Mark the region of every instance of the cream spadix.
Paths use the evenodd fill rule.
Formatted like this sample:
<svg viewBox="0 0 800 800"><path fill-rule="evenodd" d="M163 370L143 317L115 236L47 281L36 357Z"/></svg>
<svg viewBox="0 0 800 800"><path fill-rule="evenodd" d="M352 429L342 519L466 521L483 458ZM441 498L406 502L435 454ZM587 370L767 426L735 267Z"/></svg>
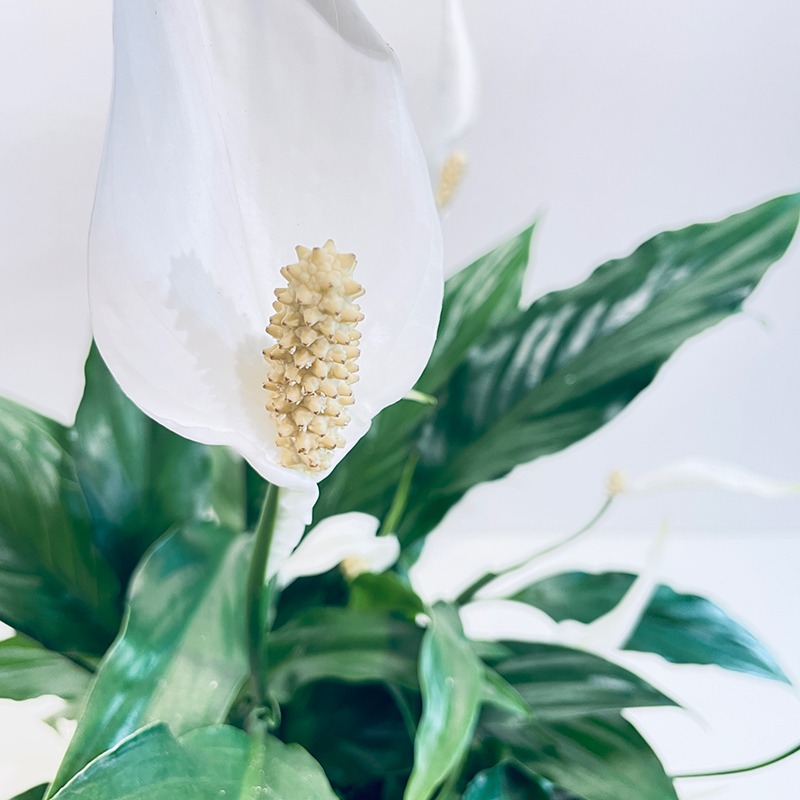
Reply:
<svg viewBox="0 0 800 800"><path fill-rule="evenodd" d="M375 413L405 395L423 369L435 337L442 292L440 230L425 160L409 117L395 57L352 0L236 0L226 4L146 1L115 3L115 72L113 104L90 239L90 296L94 334L106 362L125 391L146 412L179 434L208 443L234 446L267 480L288 488L312 487L363 434ZM296 245L319 246L333 238L338 248L335 257L322 246L319 258L337 260L338 290L326 293L308 277L304 284L289 266ZM348 252L358 254L358 288L346 265ZM316 267L313 252L300 249L297 263ZM353 392L357 350L359 386Z"/></svg>

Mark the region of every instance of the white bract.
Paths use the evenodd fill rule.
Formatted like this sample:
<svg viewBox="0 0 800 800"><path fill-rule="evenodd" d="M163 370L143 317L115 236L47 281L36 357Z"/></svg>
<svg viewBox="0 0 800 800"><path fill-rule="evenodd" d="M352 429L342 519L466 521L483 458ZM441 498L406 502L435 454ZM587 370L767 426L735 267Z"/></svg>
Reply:
<svg viewBox="0 0 800 800"><path fill-rule="evenodd" d="M278 573L278 583L284 587L298 578L320 574L340 565L347 577L351 579L364 572L381 573L393 565L400 554L400 544L395 535L378 536L379 520L370 515L358 512L349 512L324 519L305 536L297 548L283 564Z"/></svg>

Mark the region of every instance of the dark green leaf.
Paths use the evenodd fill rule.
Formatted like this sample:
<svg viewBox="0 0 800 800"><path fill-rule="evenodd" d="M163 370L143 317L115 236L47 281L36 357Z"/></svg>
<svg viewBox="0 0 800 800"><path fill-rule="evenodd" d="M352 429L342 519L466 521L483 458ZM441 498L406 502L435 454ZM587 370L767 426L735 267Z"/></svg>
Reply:
<svg viewBox="0 0 800 800"><path fill-rule="evenodd" d="M547 644L517 642L503 642L504 653L496 650L489 662L494 669L519 692L532 709L536 720L559 719L635 707L674 705L671 700L634 673L588 652Z"/></svg>
<svg viewBox="0 0 800 800"><path fill-rule="evenodd" d="M295 745L287 745L270 736L249 736L240 730L227 726L219 726L195 730L175 740L165 725L155 725L141 731L92 763L56 795L57 800L204 800L250 800L261 795L272 800L337 800L323 772L310 755Z"/></svg>
<svg viewBox="0 0 800 800"><path fill-rule="evenodd" d="M726 669L789 683L788 679L773 656L753 635L715 604L699 596L678 593L661 584L654 595L625 649L656 653L671 662L686 664L714 664ZM635 580L635 576L627 573L590 574L581 572L571 572L550 577L518 592L513 599L535 606L557 620L572 619L587 623L610 611L622 598Z"/></svg>
<svg viewBox="0 0 800 800"><path fill-rule="evenodd" d="M65 431L60 426L8 401L0 400L0 619L52 649L72 653L102 653L116 634L119 622L119 587L113 572L93 547L88 511L76 478L74 464L65 446Z"/></svg>
<svg viewBox="0 0 800 800"><path fill-rule="evenodd" d="M537 780L524 773L511 764L500 764L477 774L468 785L463 795L463 800L554 800L553 795L543 782Z"/></svg>
<svg viewBox="0 0 800 800"><path fill-rule="evenodd" d="M515 314L519 305L523 277L527 266L533 225L503 245L495 249L449 279L446 284L443 306L436 342L428 365L415 388L425 393L434 395L445 385L469 349L484 337L489 329ZM383 518L406 461L413 449L420 427L434 412L433 407L403 400L383 411L375 420L369 432L321 485L321 497L315 509L315 521L345 511L359 509Z"/></svg>
<svg viewBox="0 0 800 800"><path fill-rule="evenodd" d="M12 798L12 800L42 800L44 797L48 786L45 784L30 789L23 793Z"/></svg>
<svg viewBox="0 0 800 800"><path fill-rule="evenodd" d="M477 720L480 703L482 666L463 634L456 609L438 604L431 612L431 622L425 634L420 655L419 677L423 701L423 710L414 745L414 765L403 800L429 800L438 785L458 766L470 743Z"/></svg>
<svg viewBox="0 0 800 800"><path fill-rule="evenodd" d="M148 547L171 526L193 520L216 519L234 530L244 529L244 467L240 459L223 448L209 447L183 438L162 427L145 415L125 396L93 346L86 367L86 388L70 439L79 479L91 511L95 541L113 565L122 579L126 580Z"/></svg>
<svg viewBox="0 0 800 800"><path fill-rule="evenodd" d="M320 680L338 680L356 683L379 682L417 688L416 666L421 636L414 625L379 612L357 611L335 608L319 608L308 611L272 633L268 640L269 690L281 702L287 702L301 686Z"/></svg>
<svg viewBox="0 0 800 800"><path fill-rule="evenodd" d="M407 517L399 532L406 543L432 529L455 502L473 485L503 477L517 465L564 449L606 424L652 382L662 365L684 341L739 310L768 267L785 253L797 225L800 196L782 197L720 222L659 234L627 257L604 264L579 286L546 295L471 350L444 390L434 416L418 442L420 456Z"/></svg>
<svg viewBox="0 0 800 800"><path fill-rule="evenodd" d="M341 790L342 796L351 797L355 789L363 792L356 797L380 796L376 789L386 780L398 781L404 784L410 771L413 755L412 741L393 694L384 685L374 684L353 685L335 682L318 682L299 691L289 705L283 707L282 724L278 735L285 741L299 742L320 762L333 785Z"/></svg>
<svg viewBox="0 0 800 800"><path fill-rule="evenodd" d="M81 700L88 690L91 674L88 670L58 653L48 650L33 640L19 634L0 642L0 696L19 701L37 697L44 694L57 695L70 702Z"/></svg>
<svg viewBox="0 0 800 800"><path fill-rule="evenodd" d="M506 745L507 753L535 775L543 775L554 783L589 800L677 800L677 795L657 756L632 725L617 714L608 714L578 717L547 724L528 723L511 725L496 721L486 724L486 730Z"/></svg>
<svg viewBox="0 0 800 800"><path fill-rule="evenodd" d="M242 577L245 573L252 540L209 523L193 523L166 536L145 558L131 581L128 616L123 631L101 665L76 732L53 784L57 789L89 762L143 725L157 721L167 721L176 733L223 720L247 673Z"/></svg>

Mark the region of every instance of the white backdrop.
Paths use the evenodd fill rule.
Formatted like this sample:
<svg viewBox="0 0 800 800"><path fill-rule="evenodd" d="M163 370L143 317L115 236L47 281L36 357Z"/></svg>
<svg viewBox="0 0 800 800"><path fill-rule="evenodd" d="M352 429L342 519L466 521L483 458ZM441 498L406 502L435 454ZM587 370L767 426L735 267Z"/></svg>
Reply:
<svg viewBox="0 0 800 800"><path fill-rule="evenodd" d="M529 296L580 280L605 259L624 254L658 230L720 217L782 192L800 190L800 4L788 0L466 0L467 14L477 47L483 86L480 118L463 143L472 160L466 180L444 224L449 266L454 268L540 215ZM618 465L635 474L687 455L716 456L778 477L800 479L800 427L797 423L800 269L800 242L769 276L741 316L685 345L648 391L606 429L567 452L519 469L507 479L474 491L450 517L420 568L421 580L437 587L452 579L452 536L468 536L476 553L500 550L500 539L519 553L544 537L573 529L595 511L607 472ZM89 218L92 184L86 169L98 155L99 129L108 82L110 0L0 0L0 91L6 116L26 119L27 135L0 124L0 235L25 230L30 247L0 255L3 264L29 263L26 280L38 280L33 264L42 253L63 260L61 304L21 310L17 320L0 320L0 334L36 336L42 348L59 346L40 335L37 320L55 315L66 330L77 323L80 228ZM795 620L800 598L794 567L800 556L800 500L773 501L700 491L623 502L583 546L563 554L570 564L629 567L641 559L649 536L668 516L673 530L663 574L681 588L708 591L764 636L795 678L800 678L800 653ZM645 724L672 769L734 764L765 756L800 737L800 706L786 690L705 670L681 682L681 696L702 706L710 730L666 712L650 713ZM398 53L420 109L430 106L438 5L430 0L370 0L363 5ZM737 800L759 796L790 800L800 779L798 762L726 783L718 797ZM59 207L61 224L42 231L42 209ZM28 186L22 195L2 191L22 175ZM32 376L58 387L60 375ZM737 715L733 700L747 709Z"/></svg>

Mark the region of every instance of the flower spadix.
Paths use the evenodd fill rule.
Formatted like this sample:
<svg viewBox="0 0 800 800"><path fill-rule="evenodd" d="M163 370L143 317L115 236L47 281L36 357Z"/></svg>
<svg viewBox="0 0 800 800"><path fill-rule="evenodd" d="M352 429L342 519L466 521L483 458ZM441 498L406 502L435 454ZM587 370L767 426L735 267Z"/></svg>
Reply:
<svg viewBox="0 0 800 800"><path fill-rule="evenodd" d="M409 391L424 366L434 339L441 300L440 230L424 157L409 117L394 56L352 0L236 0L224 3L147 0L114 4L115 72L113 102L90 239L90 298L94 334L104 358L123 389L146 412L179 434L207 443L232 445L269 481L291 489L313 486L367 429L373 415Z"/></svg>

